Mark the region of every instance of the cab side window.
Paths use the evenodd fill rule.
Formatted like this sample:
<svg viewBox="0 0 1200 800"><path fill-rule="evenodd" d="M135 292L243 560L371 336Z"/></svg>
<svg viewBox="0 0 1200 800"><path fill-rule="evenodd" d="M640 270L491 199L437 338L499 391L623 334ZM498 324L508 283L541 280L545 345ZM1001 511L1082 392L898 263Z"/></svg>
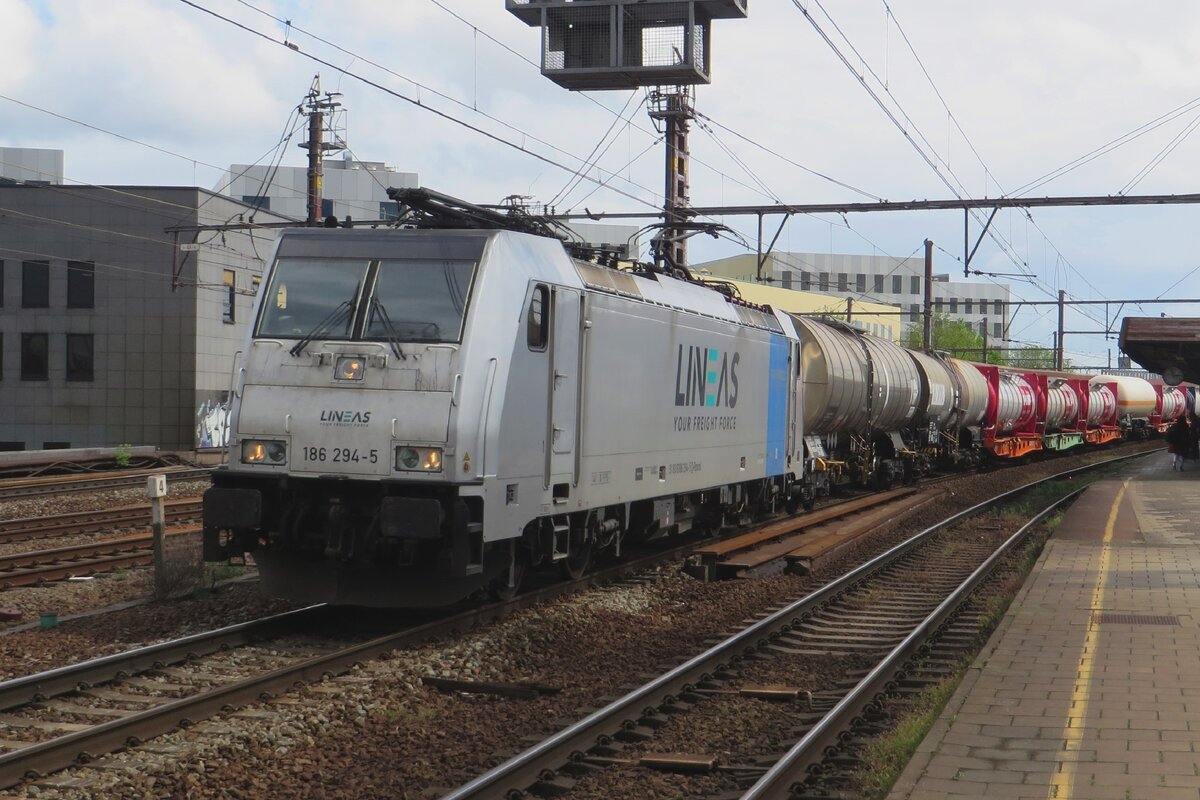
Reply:
<svg viewBox="0 0 1200 800"><path fill-rule="evenodd" d="M547 286L539 284L534 287L527 310L527 344L530 350L545 351L548 342L550 305L549 290Z"/></svg>

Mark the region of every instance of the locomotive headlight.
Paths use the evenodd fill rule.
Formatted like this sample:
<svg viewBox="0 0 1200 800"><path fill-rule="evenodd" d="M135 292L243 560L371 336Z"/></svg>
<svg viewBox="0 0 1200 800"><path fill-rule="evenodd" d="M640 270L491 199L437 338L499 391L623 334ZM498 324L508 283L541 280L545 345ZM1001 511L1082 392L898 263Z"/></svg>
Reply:
<svg viewBox="0 0 1200 800"><path fill-rule="evenodd" d="M365 362L363 358L356 356L338 356L335 367L335 380L344 381L358 381L363 379Z"/></svg>
<svg viewBox="0 0 1200 800"><path fill-rule="evenodd" d="M402 471L440 472L442 468L442 449L434 447L423 447L401 446L396 448L395 469Z"/></svg>
<svg viewBox="0 0 1200 800"><path fill-rule="evenodd" d="M286 444L280 441L270 440L243 440L241 447L241 462L248 464L259 464L280 465L286 463Z"/></svg>

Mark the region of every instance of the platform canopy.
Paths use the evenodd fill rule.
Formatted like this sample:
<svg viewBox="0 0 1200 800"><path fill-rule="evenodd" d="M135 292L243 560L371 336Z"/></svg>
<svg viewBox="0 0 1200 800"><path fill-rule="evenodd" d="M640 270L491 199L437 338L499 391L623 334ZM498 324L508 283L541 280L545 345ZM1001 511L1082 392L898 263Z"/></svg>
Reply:
<svg viewBox="0 0 1200 800"><path fill-rule="evenodd" d="M1184 381L1200 384L1200 318L1136 317L1126 317L1122 323L1119 340L1119 348L1144 368L1162 375L1166 383L1174 385Z"/></svg>

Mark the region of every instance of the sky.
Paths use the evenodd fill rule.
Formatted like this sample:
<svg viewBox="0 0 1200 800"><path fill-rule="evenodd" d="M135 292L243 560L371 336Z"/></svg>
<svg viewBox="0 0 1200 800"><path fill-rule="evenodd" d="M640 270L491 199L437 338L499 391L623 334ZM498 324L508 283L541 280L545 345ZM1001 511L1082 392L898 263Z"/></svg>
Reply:
<svg viewBox="0 0 1200 800"><path fill-rule="evenodd" d="M650 212L662 206L663 144L646 112L644 91L570 92L539 74L540 34L505 10L503 0L119 0L0 0L7 55L0 85L0 146L62 149L67 184L218 186L228 165L273 162L303 167L305 134L293 114L319 73L323 91L342 93L344 136L352 157L419 174L421 185L481 204L520 194L563 211ZM1010 0L1002 5L936 0L748 0L748 17L712 23L712 84L696 87L689 197L695 206L826 203L1000 196L1153 195L1194 193L1200 160L1200 90L1200 4L1154 1L1135 5L1107 0ZM1200 297L1200 206L1150 205L999 211L970 264L978 280L1009 283L1015 300L1105 300ZM935 241L935 271L962 279L964 239L962 211L793 216L779 234L778 250L904 256L921 255L926 238ZM1067 336L1066 357L1077 366L1116 361L1116 305L1069 307L1066 317ZM758 226L754 217L719 217L734 233L690 240L691 263L755 250ZM1017 343L1050 346L1058 312L1050 306L1017 310L1009 334ZM1200 317L1200 304L1123 306L1121 314ZM973 245L988 212L969 223ZM781 219L769 216L763 226L769 240Z"/></svg>

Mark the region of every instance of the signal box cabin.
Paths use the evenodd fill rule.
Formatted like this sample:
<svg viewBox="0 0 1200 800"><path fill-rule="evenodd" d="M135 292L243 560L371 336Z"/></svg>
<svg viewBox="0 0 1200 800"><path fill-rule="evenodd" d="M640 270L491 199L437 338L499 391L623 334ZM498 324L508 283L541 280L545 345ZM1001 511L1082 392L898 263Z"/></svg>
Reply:
<svg viewBox="0 0 1200 800"><path fill-rule="evenodd" d="M662 0L653 3L642 0L506 0L506 9L529 25L542 28L542 74L561 86L571 90L633 89L641 86L706 84L711 82L711 20L747 17L747 0Z"/></svg>

